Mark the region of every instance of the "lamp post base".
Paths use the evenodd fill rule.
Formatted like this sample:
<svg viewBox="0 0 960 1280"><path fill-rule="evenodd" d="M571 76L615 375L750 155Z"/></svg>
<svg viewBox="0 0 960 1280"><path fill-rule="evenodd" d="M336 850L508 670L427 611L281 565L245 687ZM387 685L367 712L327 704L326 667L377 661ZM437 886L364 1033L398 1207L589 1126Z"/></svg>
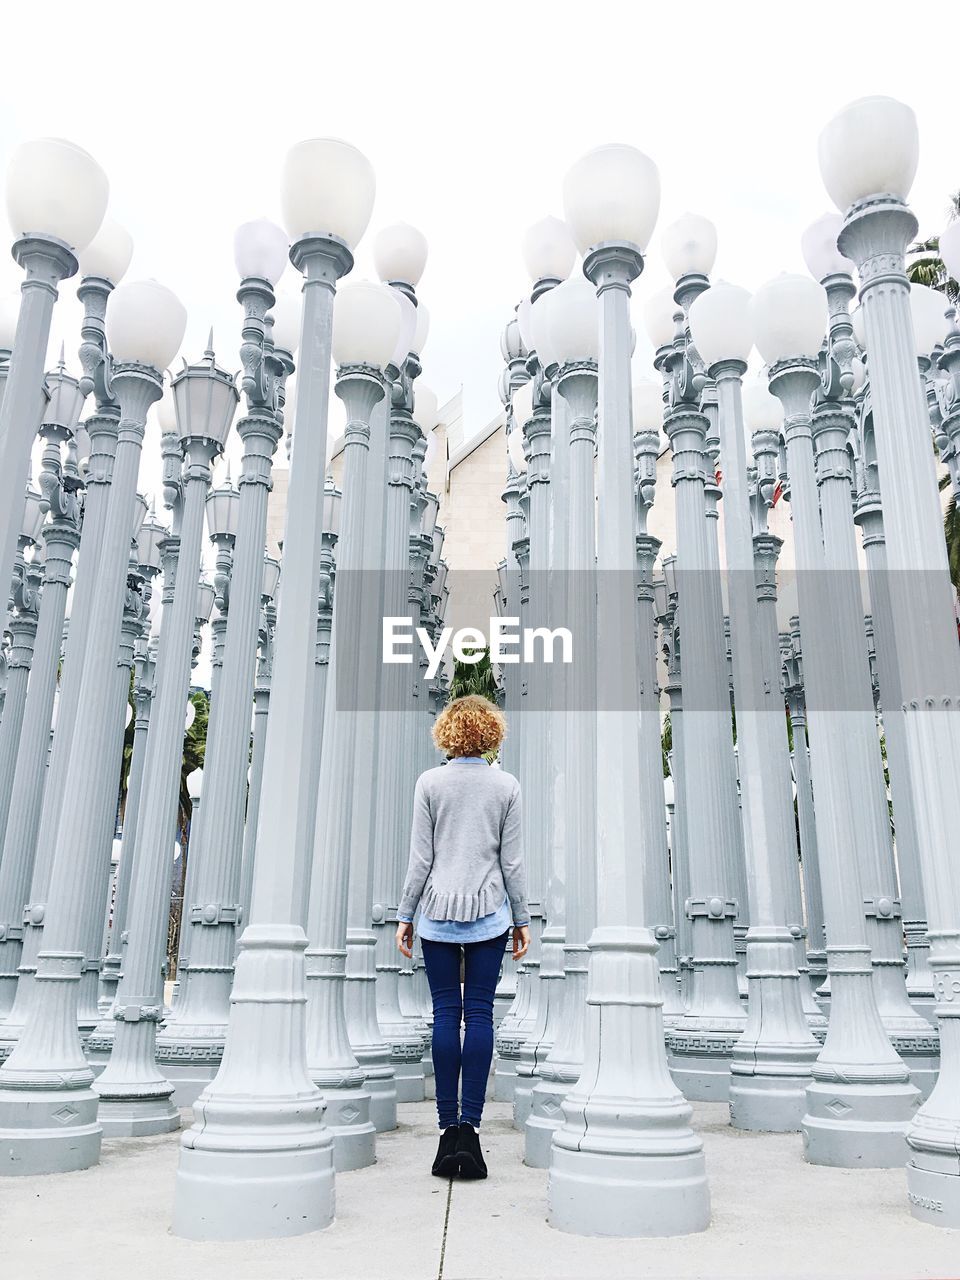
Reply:
<svg viewBox="0 0 960 1280"><path fill-rule="evenodd" d="M548 1222L559 1230L589 1236L644 1237L672 1236L705 1230L710 1220L710 1203L701 1140L689 1125L691 1110L672 1082L666 1065L655 940L649 929L621 926L599 927L591 937L583 1073L563 1103L564 1122L553 1135L548 1185Z"/></svg>
<svg viewBox="0 0 960 1280"><path fill-rule="evenodd" d="M960 1225L960 1156L937 1156L930 1153L916 1153L907 1163L907 1196L912 1217L938 1227L958 1229Z"/></svg>
<svg viewBox="0 0 960 1280"><path fill-rule="evenodd" d="M704 1025L693 1031L680 1025L668 1032L669 1066L674 1082L688 1101L728 1102L730 1094L730 1078L734 1047L744 1028L745 1019L737 1026L734 1019L724 1019L728 1026Z"/></svg>
<svg viewBox="0 0 960 1280"><path fill-rule="evenodd" d="M517 1042L498 1046L494 1070L494 1089L493 1096L495 1101L500 1102L513 1103L517 1079L517 1068L519 1060L519 1044L523 1042L518 1039Z"/></svg>
<svg viewBox="0 0 960 1280"><path fill-rule="evenodd" d="M847 1079L815 1078L807 1089L807 1109L801 1124L804 1146L804 1158L810 1163L842 1168L898 1168L904 1165L909 1154L906 1139L919 1099L918 1091L908 1082L894 1080L885 1085L876 1081L858 1082Z"/></svg>
<svg viewBox="0 0 960 1280"><path fill-rule="evenodd" d="M532 1091L530 1112L524 1126L524 1163L530 1167L546 1169L550 1166L553 1135L564 1122L562 1103L579 1078L583 1066L544 1064L541 1074Z"/></svg>
<svg viewBox="0 0 960 1280"><path fill-rule="evenodd" d="M22 1092L15 1087L0 1088L0 1176L20 1176L72 1172L92 1167L99 1162L103 1132L97 1117L98 1097L90 1088L51 1089L38 1099L35 1089Z"/></svg>
<svg viewBox="0 0 960 1280"><path fill-rule="evenodd" d="M139 1095L128 1099L120 1097L101 1097L98 1118L105 1138L141 1137L176 1131L181 1127L181 1117L169 1094L148 1098Z"/></svg>
<svg viewBox="0 0 960 1280"><path fill-rule="evenodd" d="M261 1150L214 1150L196 1145L197 1138L191 1129L184 1137L176 1183L172 1233L182 1238L209 1241L254 1240L287 1237L320 1230L332 1224L335 1214L333 1151L329 1136L304 1148L277 1151Z"/></svg>

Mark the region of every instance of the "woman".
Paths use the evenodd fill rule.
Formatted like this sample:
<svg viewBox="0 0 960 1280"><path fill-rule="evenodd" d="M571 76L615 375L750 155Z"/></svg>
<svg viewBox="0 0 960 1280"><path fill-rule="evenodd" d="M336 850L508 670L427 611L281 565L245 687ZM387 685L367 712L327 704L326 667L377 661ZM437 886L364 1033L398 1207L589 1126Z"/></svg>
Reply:
<svg viewBox="0 0 960 1280"><path fill-rule="evenodd" d="M516 778L501 769L489 767L483 755L497 751L507 728L502 712L484 697L468 696L453 700L436 719L432 737L448 763L422 773L416 785L409 865L398 911L397 945L404 956L412 956L414 916L419 905L418 929L433 1002L434 1018L432 1048L441 1139L431 1173L440 1177L486 1178L487 1172L478 1135L493 1050L493 1004L508 932L513 924L513 959L518 962L528 950L529 933L521 837L520 788ZM461 1021L466 1029L461 1048ZM462 1076L462 1100L457 1100Z"/></svg>

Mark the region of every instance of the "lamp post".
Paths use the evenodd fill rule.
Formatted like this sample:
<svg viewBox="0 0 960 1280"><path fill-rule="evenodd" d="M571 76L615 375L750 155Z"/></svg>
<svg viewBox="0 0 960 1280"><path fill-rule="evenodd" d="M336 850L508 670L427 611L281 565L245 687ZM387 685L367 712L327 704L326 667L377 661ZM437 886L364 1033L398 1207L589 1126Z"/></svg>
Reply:
<svg viewBox="0 0 960 1280"><path fill-rule="evenodd" d="M239 490L233 486L228 468L224 483L211 490L207 498L207 525L210 538L216 549L215 575L214 579L216 614L211 624L212 648L210 704L212 716L217 697L223 664L230 598L231 580L234 563L234 550L237 533Z"/></svg>
<svg viewBox="0 0 960 1280"><path fill-rule="evenodd" d="M810 227L806 244L808 269L823 285L828 305L827 346L821 356L822 378L811 417L825 565L836 588L832 597L838 611L832 625L836 657L844 668L838 703L847 710L844 759L851 778L851 793L865 798L856 825L864 902L878 1008L886 1029L923 1097L932 1089L939 1069L939 1046L927 1019L911 1007L906 989L902 921L887 793L863 623L862 571L858 562L853 503L855 488L852 443L856 438L853 392L855 340L848 305L856 290L850 276L852 264L835 249L840 218L827 223L827 245L818 245L810 234L824 231L822 220ZM930 347L946 331L941 308L938 330L930 336ZM881 618L880 645L891 647Z"/></svg>
<svg viewBox="0 0 960 1280"><path fill-rule="evenodd" d="M409 672L403 664L377 664L379 683L379 722L373 771L378 793L373 833L372 911L376 980L376 1015L382 1035L389 1044L398 1102L419 1101L425 1097L424 1042L421 1032L404 1017L399 1004L399 966L395 938L398 899L405 869L408 834L400 829L404 788L410 785L410 762L397 747L397 731L404 726ZM381 229L374 242L374 257L380 281L390 283L415 310L416 325L413 334L402 333L397 355L390 402L386 404L388 442L383 507L382 552L379 558L382 586L381 617L398 617L408 614L409 539L411 500L419 479L416 444L436 424L418 413L420 396L413 386L421 371L420 357L427 330L419 323L421 305L415 291L427 262L427 241L419 230L402 223ZM380 618L371 620L378 641ZM428 396L423 395L423 408L429 411ZM351 1032L355 1050L360 1045ZM377 502L375 486L370 493Z"/></svg>
<svg viewBox="0 0 960 1280"><path fill-rule="evenodd" d="M83 476L85 489L76 581L61 678L56 695L56 720L51 706L46 729L56 728L46 769L48 739L45 730L34 743L35 755L23 751L18 761L8 825L12 840L3 857L4 864L11 857L22 863L24 881L30 883L29 900L23 909L23 937L20 953L16 999L0 1035L0 1059L15 1042L29 1010L56 845L57 826L77 714L88 637L100 598L100 559L118 441L119 407L111 395L105 317L109 296L126 271L133 250L129 235L109 220L84 254L83 278L77 294L84 307L79 355L83 371L80 389L95 396L96 408L82 426L89 450ZM115 636L102 642L115 644ZM121 553L126 566L126 547Z"/></svg>
<svg viewBox="0 0 960 1280"><path fill-rule="evenodd" d="M777 750L788 749L785 765L787 818L783 867L787 925L794 939L795 962L799 977L800 1000L807 1026L821 1042L826 1031L827 1020L815 1000L811 984L805 943L809 932L805 929L793 799L795 775L787 740L780 643L777 616L777 562L783 543L767 527L768 512L777 498L777 466L779 451L779 434L783 420L782 406L763 383L752 383L742 389L743 422L754 453L754 467L748 472L760 651L764 691L769 690L773 699L770 711L779 706L784 732L776 741ZM811 902L811 909L818 912L817 945L823 946L822 909ZM809 892L819 894L819 874Z"/></svg>
<svg viewBox="0 0 960 1280"><path fill-rule="evenodd" d="M113 1038L113 1005L120 976L139 810L143 790L146 743L152 705L158 644L150 629L149 606L153 591L152 584L161 569L163 543L167 531L152 512L141 528L137 556L140 573L144 580L143 598L145 606L140 633L135 643L133 692L134 710L134 733L123 820L121 855L116 881L110 937L101 975L102 1004L107 1022L97 1027L93 1036L101 1034Z"/></svg>
<svg viewBox="0 0 960 1280"><path fill-rule="evenodd" d="M554 517L562 501L565 519L554 524L550 560L561 581L549 591L550 604L563 606L559 615L575 636L574 664L565 674L560 705L552 710L551 751L557 753L554 796L560 796L563 865L553 871L564 880L563 984L555 1012L557 1024L549 1051L537 1067L525 1129L525 1164L543 1168L549 1167L552 1136L563 1120L561 1102L579 1078L584 1064L588 941L596 925L595 800L596 726L594 464L597 397L598 311L594 289L583 278L566 281L553 291L547 338L550 362L557 366L553 403L564 407L554 418L554 448L567 454L560 485L553 470Z"/></svg>
<svg viewBox="0 0 960 1280"><path fill-rule="evenodd" d="M34 411L43 378L43 366L58 285L78 271L76 253L85 249L97 233L105 213L109 188L107 177L95 160L79 147L60 139L40 139L20 144L8 165L6 188L8 220L17 237L12 254L25 273L15 338L8 368L0 416L0 584L9 582L13 570L16 543L22 520L22 486L25 481L36 422Z"/></svg>
<svg viewBox="0 0 960 1280"><path fill-rule="evenodd" d="M93 1074L85 1061L76 1021L86 922L85 896L97 887L97 860L110 853L95 846L97 805L75 809L71 797L95 795L114 727L102 713L116 665L116 647L123 611L131 532L136 502L135 486L147 409L161 392L161 372L179 347L185 325L185 312L176 297L154 281L121 285L114 294L107 328L114 359L111 381L121 407L119 438L99 565L100 608L90 620L74 730L62 793L48 793L48 802L58 807L54 858L34 990L34 1009L15 1048L0 1070L0 1127L5 1173L53 1172L88 1167L99 1159L101 1130L96 1118L97 1096L90 1087Z"/></svg>
<svg viewBox="0 0 960 1280"><path fill-rule="evenodd" d="M0 841L5 830L12 791L30 674L33 661L41 601L42 568L36 553L39 547L45 513L41 493L28 487L23 515L24 521L19 539L11 595L15 611L6 619L11 645L7 657L7 681L3 716L0 722ZM27 551L33 553L28 561Z"/></svg>
<svg viewBox="0 0 960 1280"><path fill-rule="evenodd" d="M383 1124L395 1126L396 1093L392 1078L377 1073L369 1086L348 1038L344 1001L354 762L358 749L358 713L362 703L362 657L359 646L366 592L372 589L364 569L367 484L372 415L386 392L384 370L394 352L402 324L401 305L390 286L359 282L340 291L335 309L333 353L338 367L336 390L345 403L347 417L331 658L325 702L317 813L325 816L315 833L313 874L308 911L308 1059L311 1075L327 1103L326 1122L334 1137L336 1169L359 1168L374 1161L374 1125L371 1121L371 1092L377 1090ZM357 856L365 859L368 850L361 835Z"/></svg>
<svg viewBox="0 0 960 1280"><path fill-rule="evenodd" d="M789 619L790 630L780 634L780 648L783 667L783 682L793 733L793 775L795 788L807 935L807 961L813 992L818 994L827 977L826 937L816 821L814 808L807 734L807 715L803 675L799 617Z"/></svg>
<svg viewBox="0 0 960 1280"><path fill-rule="evenodd" d="M280 576L280 560L265 553L263 561L263 575L261 589L261 606L257 642L257 665L255 679L251 758L249 770L241 866L240 887L241 921L249 918L257 826L262 785L264 753L269 705L273 646L276 621L276 600Z"/></svg>
<svg viewBox="0 0 960 1280"><path fill-rule="evenodd" d="M750 924L747 934L748 1022L732 1053L730 1092L731 1123L738 1128L782 1132L798 1130L805 1110L810 1069L819 1049L803 1014L795 941L790 925L790 878L797 873L788 746L779 680L767 675L758 602L740 384L753 343L749 312L750 294L734 285L720 284L701 294L690 307L690 328L698 350L717 386L721 459L724 481L724 523L738 750L750 899Z"/></svg>
<svg viewBox="0 0 960 1280"><path fill-rule="evenodd" d="M797 582L821 876L826 923L831 1005L827 1037L813 1069L803 1124L805 1155L810 1162L844 1166L887 1167L903 1163L905 1130L919 1098L879 1016L863 902L860 815L849 802L853 794L873 799L868 780L861 776L859 791L852 788L857 774L847 761L846 730L859 714L855 689L845 678L851 666L838 657L837 649L848 641L842 625L845 607L839 600L844 585L827 563L815 474L810 403L821 382L816 362L826 324L827 310L823 289L807 277L783 276L762 287L751 300L755 342L769 366L769 388L785 406L784 432L795 543Z"/></svg>
<svg viewBox="0 0 960 1280"><path fill-rule="evenodd" d="M279 610L249 923L240 940L224 1054L217 1075L196 1101L194 1126L184 1134L174 1210L174 1232L196 1238L259 1238L300 1233L329 1225L334 1211L332 1139L322 1120L323 1101L306 1068L303 904L308 890L309 834L300 824L307 811L313 725L305 713L314 672L323 506L316 501L323 484L330 377L331 332L336 281L353 267L351 248L365 231L373 204L375 181L370 163L352 146L332 139L312 139L294 146L285 160L283 200L287 231L295 238L290 257L305 278L295 418L311 428L298 433L290 474L284 552L282 604Z"/></svg>
<svg viewBox="0 0 960 1280"><path fill-rule="evenodd" d="M681 271L674 294L673 323L667 307L644 318L656 350L655 366L664 374L667 409L663 424L672 450L677 542L676 564L677 610L684 662L682 760L684 822L689 872L689 895L683 907L690 920L690 955L685 1013L669 1032L672 1073L688 1099L727 1099L733 1046L746 1025L738 983L735 922L747 909L739 892L742 835L731 727L729 681L726 667L717 534L717 484L707 445L712 431L709 407L717 396L689 334L686 318L696 299L709 288L708 274L716 253L716 232L708 221L687 214L687 224L671 254L672 268Z"/></svg>
<svg viewBox="0 0 960 1280"><path fill-rule="evenodd" d="M42 599L34 647L34 670L28 688L8 811L0 828L4 833L0 869L0 1020L13 1008L24 930L23 912L30 890L34 847L29 823L37 808L33 798L46 762L67 594L70 585L72 559L80 540L80 478L70 432L76 421L58 397L54 414L67 420L44 422L46 441L39 484L50 517L43 527L44 554ZM34 787L27 790L23 774L31 769ZM64 373L61 386L70 386ZM66 443L66 457L61 454Z"/></svg>
<svg viewBox="0 0 960 1280"><path fill-rule="evenodd" d="M161 967L166 951L170 837L175 828L183 743L183 710L188 698L194 630L198 618L210 613L213 591L208 589L203 607L199 606L197 582L201 561L204 514L213 458L222 452L239 397L233 377L217 366L211 346L200 363L186 366L173 380L172 388L183 455L178 561L173 599L165 611L157 658L155 690L144 767L149 783L143 794L138 819L128 914L129 937L114 1009L116 1025L111 1058L94 1086L100 1099L99 1122L108 1136L140 1136L179 1127L179 1115L171 1100L173 1088L156 1061L156 1033L163 1009ZM195 912L213 924L224 910L223 904L204 903L198 909L189 903L191 920Z"/></svg>
<svg viewBox="0 0 960 1280"><path fill-rule="evenodd" d="M603 496L598 515L597 687L597 926L590 939L584 1072L563 1103L565 1123L554 1133L548 1184L548 1220L563 1231L624 1236L679 1234L704 1229L709 1221L709 1202L701 1141L689 1126L691 1110L671 1080L666 1061L655 940L648 926L640 872L647 824L635 780L641 775L637 713L640 703L636 659L637 627L630 367L630 284L643 268L643 249L655 221L659 203L659 175L651 160L626 146L608 146L586 154L568 173L564 185L565 214L600 302L598 483ZM612 1046L629 1046L629 1052L609 1052Z"/></svg>
<svg viewBox="0 0 960 1280"><path fill-rule="evenodd" d="M242 921L241 867L251 704L254 697L258 627L264 584L263 552L273 457L282 432L282 390L293 368L292 355L299 337L299 307L294 307L293 326L282 306L279 326L268 322L267 313L277 305L273 289L287 261L287 235L282 229L263 220L242 225L235 235L235 259L241 282L237 297L244 309L242 360L246 411L236 426L244 447L239 491L216 489L207 498L208 526L219 547L218 574L225 578L224 547L232 547L230 583L222 587L220 613L227 623L221 670L212 700L206 750L203 811L190 852L191 895L184 914L189 940L177 1007L158 1038L158 1060L177 1086L176 1105L190 1105L218 1070L226 1034L238 927Z"/></svg>
<svg viewBox="0 0 960 1280"><path fill-rule="evenodd" d="M869 97L844 108L824 129L819 143L820 169L830 196L845 217L837 247L857 265L869 368L878 466L883 504L898 680L921 853L941 1045L941 1071L932 1094L915 1115L909 1131L908 1196L913 1215L940 1226L960 1226L960 1090L957 1077L960 1064L960 890L950 849L960 820L960 798L952 781L960 764L960 733L955 712L960 689L960 655L925 396L917 369L903 254L918 225L906 202L916 168L919 149L916 120L909 108L890 99Z"/></svg>

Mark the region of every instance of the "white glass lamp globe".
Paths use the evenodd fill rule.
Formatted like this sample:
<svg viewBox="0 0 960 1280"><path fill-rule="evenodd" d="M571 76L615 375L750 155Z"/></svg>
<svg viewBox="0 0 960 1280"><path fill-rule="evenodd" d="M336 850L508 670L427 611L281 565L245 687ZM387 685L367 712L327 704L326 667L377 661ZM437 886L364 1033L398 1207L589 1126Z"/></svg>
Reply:
<svg viewBox="0 0 960 1280"><path fill-rule="evenodd" d="M509 459L518 475L527 471L527 461L524 455L522 432L518 423L507 437Z"/></svg>
<svg viewBox="0 0 960 1280"><path fill-rule="evenodd" d="M531 306L529 322L530 336L533 345L532 349L536 352L542 366L546 368L558 363L554 347L552 333L552 318L557 309L557 301L556 296L559 286L555 286L542 294Z"/></svg>
<svg viewBox="0 0 960 1280"><path fill-rule="evenodd" d="M743 288L726 282L719 282L695 298L689 309L689 321L692 338L698 352L708 367L725 359L747 361L753 345L753 333L750 315L751 294Z"/></svg>
<svg viewBox="0 0 960 1280"><path fill-rule="evenodd" d="M687 274L709 275L715 263L717 251L717 233L714 224L700 215L685 213L662 232L661 245L665 265L675 280Z"/></svg>
<svg viewBox="0 0 960 1280"><path fill-rule="evenodd" d="M168 385L164 390L160 400L156 402L155 408L158 424L162 434L177 433L178 429L173 394Z"/></svg>
<svg viewBox="0 0 960 1280"><path fill-rule="evenodd" d="M853 381L851 390L855 394L859 392L864 385L866 380L866 367L863 361L858 357L853 357L851 361L851 369L853 376Z"/></svg>
<svg viewBox="0 0 960 1280"><path fill-rule="evenodd" d="M859 347L862 351L866 351L866 333L863 315L862 305L858 305L851 313L850 317L855 339Z"/></svg>
<svg viewBox="0 0 960 1280"><path fill-rule="evenodd" d="M412 349L416 331L417 315L417 308L403 292L391 286L386 287L391 287L400 307L401 313L401 323L399 332L390 362L398 370L402 369Z"/></svg>
<svg viewBox="0 0 960 1280"><path fill-rule="evenodd" d="M820 134L818 152L821 175L828 193L840 211L845 212L855 201L874 194L887 193L906 199L916 174L919 155L919 141L916 117L910 107L890 97L874 96L860 99L846 106L829 121Z"/></svg>
<svg viewBox="0 0 960 1280"><path fill-rule="evenodd" d="M273 319L272 339L275 347L287 352L291 355L295 354L299 345L302 313L302 295L299 289L286 285L276 290L275 303L270 313Z"/></svg>
<svg viewBox="0 0 960 1280"><path fill-rule="evenodd" d="M57 138L43 138L21 144L14 152L8 165L6 189L8 217L11 229L17 236L29 233L54 236L79 252L88 246L98 231L105 215L109 193L109 182L103 169L85 150L66 140Z"/></svg>
<svg viewBox="0 0 960 1280"><path fill-rule="evenodd" d="M107 280L114 285L119 284L129 267L133 252L133 241L129 232L111 217L105 217L97 233L88 245L78 256L81 276L93 276Z"/></svg>
<svg viewBox="0 0 960 1280"><path fill-rule="evenodd" d="M266 280L271 286L276 284L283 274L289 259L289 244L286 232L276 224L264 217L240 224L234 234L234 259L236 268L241 279L256 278Z"/></svg>
<svg viewBox="0 0 960 1280"><path fill-rule="evenodd" d="M188 314L179 299L172 291L152 279L121 284L113 293L107 313L106 330L109 347L116 361L122 363L133 362L149 365L162 370L171 363L182 343Z"/></svg>
<svg viewBox="0 0 960 1280"><path fill-rule="evenodd" d="M384 368L393 355L402 324L402 313L396 290L387 285L366 281L357 281L338 290L334 305L333 328L333 358L337 365L368 364Z"/></svg>
<svg viewBox="0 0 960 1280"><path fill-rule="evenodd" d="M683 310L674 300L674 289L667 287L653 294L643 302L642 312L644 325L649 338L655 349L673 344L676 328L675 316Z"/></svg>
<svg viewBox="0 0 960 1280"><path fill-rule="evenodd" d="M946 337L948 325L945 315L946 308L950 305L948 299L941 293L929 287L911 283L909 296L913 323L917 356L928 356L935 347L943 344Z"/></svg>
<svg viewBox="0 0 960 1280"><path fill-rule="evenodd" d="M522 236L521 251L525 267L532 282L553 278L561 281L568 278L576 258L576 247L567 224L554 216L548 216L529 226Z"/></svg>
<svg viewBox="0 0 960 1280"><path fill-rule="evenodd" d="M184 729L187 733L194 722L196 714L196 708L192 700L188 699L184 721Z"/></svg>
<svg viewBox="0 0 960 1280"><path fill-rule="evenodd" d="M203 769L200 766L188 774L186 780L188 795L191 801L195 804L201 797L203 782Z"/></svg>
<svg viewBox="0 0 960 1280"><path fill-rule="evenodd" d="M425 474L432 464L437 452L438 447L436 435L431 431L426 434L426 448L424 458L422 464L422 470Z"/></svg>
<svg viewBox="0 0 960 1280"><path fill-rule="evenodd" d="M522 429L533 414L533 380L528 380L515 389L512 398L512 405L514 421L517 428Z"/></svg>
<svg viewBox="0 0 960 1280"><path fill-rule="evenodd" d="M771 393L765 379L745 383L742 390L743 422L748 441L754 432L765 430L779 432L784 420L784 410L782 402Z"/></svg>
<svg viewBox="0 0 960 1280"><path fill-rule="evenodd" d="M422 232L407 223L401 222L382 228L374 237L373 248L374 267L383 283L402 282L414 287L419 283L426 265L428 253L428 243Z"/></svg>
<svg viewBox="0 0 960 1280"><path fill-rule="evenodd" d="M592 284L584 277L578 276L565 281L550 291L542 301L551 301L545 324L548 334L548 347L556 363L562 365L576 361L597 360L599 352L599 310L596 292Z"/></svg>
<svg viewBox="0 0 960 1280"><path fill-rule="evenodd" d="M660 181L657 166L649 157L632 146L621 144L610 144L592 150L580 158L566 174L563 184L564 215L578 249L584 254L592 247L607 241L627 241L645 250L656 223L660 200Z"/></svg>
<svg viewBox="0 0 960 1280"><path fill-rule="evenodd" d="M518 305L516 315L517 323L521 341L523 348L528 354L535 350L532 320L533 303L529 297L524 297Z"/></svg>
<svg viewBox="0 0 960 1280"><path fill-rule="evenodd" d="M960 279L960 220L955 220L948 225L939 238L939 248L940 256L953 280Z"/></svg>
<svg viewBox="0 0 960 1280"><path fill-rule="evenodd" d="M353 249L365 232L372 212L376 188L374 171L369 161L357 148L340 139L314 138L297 143L287 154L283 169L281 198L284 223L290 236L296 239L312 234L337 236Z"/></svg>
<svg viewBox="0 0 960 1280"><path fill-rule="evenodd" d="M816 359L822 344L828 321L827 295L821 285L808 276L783 273L765 284L754 294L750 304L750 314L756 346L765 362L771 365L788 357Z"/></svg>
<svg viewBox="0 0 960 1280"><path fill-rule="evenodd" d="M439 421L439 407L437 395L430 387L418 381L415 387L414 416L418 424L428 439L428 453L431 434Z"/></svg>
<svg viewBox="0 0 960 1280"><path fill-rule="evenodd" d="M853 275L855 263L842 255L837 247L837 241L843 222L842 216L838 213L826 213L809 225L801 236L801 248L805 263L813 278L819 282L831 274Z"/></svg>
<svg viewBox="0 0 960 1280"><path fill-rule="evenodd" d="M662 428L664 410L662 385L650 379L639 379L633 382L632 391L633 431L658 431Z"/></svg>
<svg viewBox="0 0 960 1280"><path fill-rule="evenodd" d="M19 312L20 293L0 295L0 349L9 351L13 349Z"/></svg>
<svg viewBox="0 0 960 1280"><path fill-rule="evenodd" d="M429 332L430 322L429 311L423 302L418 299L416 326L411 350L417 355L421 355L426 344Z"/></svg>

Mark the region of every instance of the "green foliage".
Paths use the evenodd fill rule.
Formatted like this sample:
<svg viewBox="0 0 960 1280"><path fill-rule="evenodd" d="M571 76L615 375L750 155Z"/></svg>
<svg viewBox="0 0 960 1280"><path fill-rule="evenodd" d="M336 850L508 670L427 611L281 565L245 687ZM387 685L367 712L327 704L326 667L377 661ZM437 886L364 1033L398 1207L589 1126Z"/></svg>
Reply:
<svg viewBox="0 0 960 1280"><path fill-rule="evenodd" d="M661 737L663 777L669 777L671 772L669 758L669 754L672 750L672 723L669 711L665 716L663 721Z"/></svg>
<svg viewBox="0 0 960 1280"><path fill-rule="evenodd" d="M954 305L960 301L960 284L951 277L939 253L939 236L935 235L910 246L908 252L912 255L916 255L906 270L911 282L926 286L942 292ZM960 215L960 191L950 196L949 218L952 220Z"/></svg>
<svg viewBox="0 0 960 1280"><path fill-rule="evenodd" d="M947 547L951 580L955 589L960 593L960 511L959 513L955 494L950 500L944 517L944 529Z"/></svg>
<svg viewBox="0 0 960 1280"><path fill-rule="evenodd" d="M471 655L478 653L482 655L478 662L470 663L454 658L454 669L449 692L449 700L472 695L482 696L499 706L500 690L491 661L489 648L468 650Z"/></svg>
<svg viewBox="0 0 960 1280"><path fill-rule="evenodd" d="M187 831L189 824L191 809L191 803L187 788L187 777L198 767L202 768L204 763L209 713L209 699L207 694L201 690L196 690L189 696L196 712L194 720L184 739L184 747L180 778L177 827L181 846L185 848Z"/></svg>

